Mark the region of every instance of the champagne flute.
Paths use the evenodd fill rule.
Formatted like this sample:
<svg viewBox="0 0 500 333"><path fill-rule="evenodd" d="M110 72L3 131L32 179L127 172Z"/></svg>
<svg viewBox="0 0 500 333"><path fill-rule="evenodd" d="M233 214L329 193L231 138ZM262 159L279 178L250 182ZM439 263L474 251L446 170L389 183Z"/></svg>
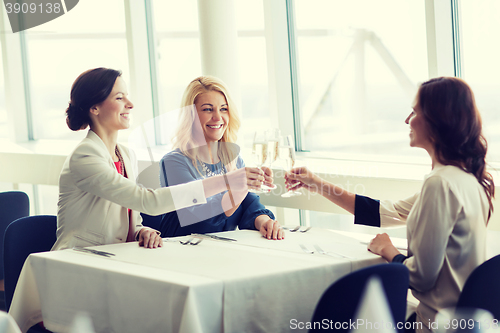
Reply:
<svg viewBox="0 0 500 333"><path fill-rule="evenodd" d="M268 142L268 161L269 167L277 160L279 153L280 138L281 139L282 139L279 129L271 129L266 132L266 138Z"/></svg>
<svg viewBox="0 0 500 333"><path fill-rule="evenodd" d="M281 136L279 129L273 128L275 129L270 129L266 131L267 150L267 160L265 163L270 169L273 163L277 160L279 153L279 144ZM272 186L262 185L262 188L269 190L275 189L276 185L272 184Z"/></svg>
<svg viewBox="0 0 500 333"><path fill-rule="evenodd" d="M283 145L279 147L279 158L285 162L286 168L287 170L291 170L294 167L296 159L295 158L295 150L291 134L284 138L286 139ZM285 198L302 195L302 192L298 191L294 191L293 188L280 196ZM298 183L294 184L295 185Z"/></svg>
<svg viewBox="0 0 500 333"><path fill-rule="evenodd" d="M252 150L253 161L256 166L260 168L265 164L268 159L268 143L266 139L266 133L263 131L256 131L254 135ZM262 189L262 185L260 190L250 190L250 192L257 193L267 193L270 191Z"/></svg>

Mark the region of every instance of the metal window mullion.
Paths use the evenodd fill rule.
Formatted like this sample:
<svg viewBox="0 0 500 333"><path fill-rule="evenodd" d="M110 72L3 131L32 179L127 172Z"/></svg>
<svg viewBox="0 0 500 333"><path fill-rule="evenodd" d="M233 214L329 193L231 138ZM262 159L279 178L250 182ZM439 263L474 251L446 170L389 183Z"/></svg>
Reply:
<svg viewBox="0 0 500 333"><path fill-rule="evenodd" d="M158 88L157 65L155 34L153 7L152 1L148 0L144 0L145 6L146 19L147 29L147 37L149 60L151 92L153 112L155 133L155 141L156 145L161 145L162 141L161 128L159 120L160 110L159 103Z"/></svg>
<svg viewBox="0 0 500 333"><path fill-rule="evenodd" d="M451 14L452 18L453 44L454 68L456 78L457 77L462 77L463 69L462 49L461 32L460 7L460 0L451 0Z"/></svg>
<svg viewBox="0 0 500 333"><path fill-rule="evenodd" d="M310 220L308 224L308 212L310 212L311 211L302 210L304 209L299 209L299 217L300 225L303 226L309 226L311 225Z"/></svg>
<svg viewBox="0 0 500 333"><path fill-rule="evenodd" d="M21 60L22 66L22 70L24 89L24 97L25 101L26 113L28 136L28 140L31 141L35 140L33 121L33 117L31 100L30 83L30 75L28 58L28 54L26 42L25 31L19 31L20 42Z"/></svg>
<svg viewBox="0 0 500 333"><path fill-rule="evenodd" d="M287 31L288 31L289 60L290 66L290 75L292 107L295 145L296 151L304 151L303 142L303 134L301 120L299 97L299 79L297 63L296 34L296 30L294 6L294 0L286 0ZM307 212L299 208L299 221L300 225L307 225Z"/></svg>
<svg viewBox="0 0 500 333"><path fill-rule="evenodd" d="M425 0L426 33L427 37L427 48L428 62L429 78L441 76L451 76L455 75L453 30L452 15L452 0L448 1L442 0Z"/></svg>
<svg viewBox="0 0 500 333"><path fill-rule="evenodd" d="M294 128L295 136L294 134L296 151L304 151L303 146L303 139L301 121L299 97L297 58L296 43L296 27L295 23L294 0L286 0L287 22L289 53L291 87L292 107Z"/></svg>
<svg viewBox="0 0 500 333"><path fill-rule="evenodd" d="M37 184L32 184L33 195L31 199L33 199L34 214L31 215L39 215L41 214L40 203L40 196L39 185Z"/></svg>

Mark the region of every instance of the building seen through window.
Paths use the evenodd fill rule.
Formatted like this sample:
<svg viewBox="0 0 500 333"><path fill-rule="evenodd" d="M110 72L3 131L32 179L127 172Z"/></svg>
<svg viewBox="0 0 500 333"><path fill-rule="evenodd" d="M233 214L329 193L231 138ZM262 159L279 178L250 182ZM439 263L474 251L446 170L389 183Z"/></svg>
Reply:
<svg viewBox="0 0 500 333"><path fill-rule="evenodd" d="M408 148L408 129L404 121L411 108L418 84L428 78L425 15L424 2L389 0L380 1L358 0L348 2L339 0L295 0L298 81L303 150L314 152L332 153L328 156L358 158L354 155L367 155L368 159L376 155L395 156L424 156Z"/></svg>
<svg viewBox="0 0 500 333"><path fill-rule="evenodd" d="M125 33L124 1L116 0L101 1L97 0L80 1L75 8L64 15L54 20L26 31L26 46L28 58L28 67L32 116L35 139L67 139L78 140L86 134L82 132L73 132L66 126L65 113L70 97L70 90L73 82L79 74L88 69L99 67L107 67L122 70L126 81L128 77L128 66L127 43Z"/></svg>

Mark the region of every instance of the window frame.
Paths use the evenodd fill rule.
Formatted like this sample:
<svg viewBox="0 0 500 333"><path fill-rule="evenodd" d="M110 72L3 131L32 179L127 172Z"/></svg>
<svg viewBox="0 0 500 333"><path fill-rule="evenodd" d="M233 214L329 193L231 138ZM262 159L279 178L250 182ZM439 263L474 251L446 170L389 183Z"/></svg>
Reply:
<svg viewBox="0 0 500 333"><path fill-rule="evenodd" d="M459 0L442 1L438 0L425 0L425 11L427 42L427 50L429 77L448 76L456 76L462 72L462 65L460 53L460 39ZM296 151L300 153L303 158L317 158L318 154L304 149L302 144L304 133L300 125L301 114L300 105L298 101L299 92L296 50L297 40L294 12L295 0L280 0L274 2L272 15L277 16L280 10L286 10L287 22L287 36L289 53L288 58L282 55L280 59L275 60L275 63L288 63L290 80L279 80L274 83L284 87L275 87L277 91L286 89L285 85L291 86L291 93L287 96L278 96L278 104L286 103L285 98L292 100L291 110L293 110L294 132ZM281 108L278 115L279 119L290 118L289 109ZM289 130L290 125L285 123L283 127ZM278 38L285 39L284 33ZM273 54L279 54L274 49ZM285 4L280 6L280 2ZM323 159L325 154L321 154ZM359 157L363 160L367 159Z"/></svg>

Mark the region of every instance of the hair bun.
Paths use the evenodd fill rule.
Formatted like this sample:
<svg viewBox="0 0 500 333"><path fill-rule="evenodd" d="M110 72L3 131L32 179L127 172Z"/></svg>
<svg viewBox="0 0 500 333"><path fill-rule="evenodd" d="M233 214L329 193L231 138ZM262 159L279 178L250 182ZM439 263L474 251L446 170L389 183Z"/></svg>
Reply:
<svg viewBox="0 0 500 333"><path fill-rule="evenodd" d="M89 125L90 120L87 114L84 113L81 107L75 105L70 102L66 111L66 122L68 126L71 130L76 131L84 129Z"/></svg>

